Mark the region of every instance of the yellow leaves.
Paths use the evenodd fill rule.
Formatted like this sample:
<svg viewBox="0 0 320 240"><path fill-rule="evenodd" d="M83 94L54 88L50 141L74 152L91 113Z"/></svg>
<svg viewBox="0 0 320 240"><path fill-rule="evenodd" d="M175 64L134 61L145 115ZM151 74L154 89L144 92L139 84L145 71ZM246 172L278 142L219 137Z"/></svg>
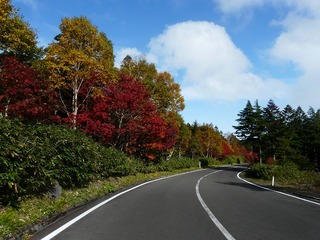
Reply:
<svg viewBox="0 0 320 240"><path fill-rule="evenodd" d="M92 91L92 95L95 97L99 97L97 98L101 97L102 99L103 95L104 97L102 89L97 88L93 88Z"/></svg>
<svg viewBox="0 0 320 240"><path fill-rule="evenodd" d="M0 7L1 5L0 12L0 22L1 24L4 23L5 19L7 19L10 14L13 14L14 10L13 12L13 7L9 4L10 2L10 0L0 0Z"/></svg>
<svg viewBox="0 0 320 240"><path fill-rule="evenodd" d="M201 155L210 156L217 156L221 155L223 151L222 144L222 140L223 140L220 134L217 129L214 128L212 124L205 124L197 128L197 129L194 135L194 137L202 146L202 150L203 148Z"/></svg>
<svg viewBox="0 0 320 240"><path fill-rule="evenodd" d="M28 23L24 22L22 17L18 15L18 11L11 5L11 1L7 0L0 0L1 5L0 12L0 50L13 53L18 55L27 54L34 54L37 48L36 45L37 44L36 39L36 35L30 27Z"/></svg>
<svg viewBox="0 0 320 240"><path fill-rule="evenodd" d="M180 127L180 117L179 112L185 108L183 96L181 94L180 85L174 81L174 78L168 72L158 73L156 68L154 64L148 62L144 59L137 60L133 60L130 56L126 56L122 63L120 71L131 76L138 81L144 84L149 91L151 100L157 108L157 113L161 115L165 120L167 122L173 123L176 126Z"/></svg>
<svg viewBox="0 0 320 240"><path fill-rule="evenodd" d="M156 79L156 84L158 96L158 101L170 111L178 112L183 110L185 108L183 96L181 94L180 85L174 82L174 80L170 74L166 72L165 72L158 74L158 75Z"/></svg>
<svg viewBox="0 0 320 240"><path fill-rule="evenodd" d="M103 34L99 33L97 29L91 24L89 20L84 17L68 19L70 18L63 19L60 27L61 31L61 35L59 38L59 42L50 44L48 51L47 60L51 61L53 58L57 62L62 63L67 66L73 71L80 71L85 72L89 77L92 71L95 71L107 74L107 72L112 70L114 64L112 44L107 40ZM107 55L113 57L103 58ZM109 54L105 53L109 52Z"/></svg>
<svg viewBox="0 0 320 240"><path fill-rule="evenodd" d="M79 105L84 103L91 94L101 95L101 87L109 82L113 82L116 78L116 74L114 66L114 60L112 44L107 38L94 27L88 19L84 17L77 18L66 18L62 20L60 27L61 33L54 39L57 41L52 43L48 46L46 60L50 75L51 87L61 90L65 93L61 95L61 101L65 107L65 111L77 114Z"/></svg>

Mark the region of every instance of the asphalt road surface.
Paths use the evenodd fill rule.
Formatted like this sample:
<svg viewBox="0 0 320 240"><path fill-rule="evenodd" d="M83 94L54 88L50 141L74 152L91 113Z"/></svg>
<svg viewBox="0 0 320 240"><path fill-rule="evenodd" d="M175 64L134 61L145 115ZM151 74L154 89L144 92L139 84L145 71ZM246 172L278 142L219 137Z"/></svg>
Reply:
<svg viewBox="0 0 320 240"><path fill-rule="evenodd" d="M238 178L238 173L246 168L244 166L232 166L213 169L205 169L152 182L137 186L133 189L126 189L85 207L63 218L36 235L32 239L83 239L98 240L102 239L139 240L175 239L179 240L234 239L254 240L261 239L279 240L290 239L316 240L320 239L320 204L271 191L250 184Z"/></svg>

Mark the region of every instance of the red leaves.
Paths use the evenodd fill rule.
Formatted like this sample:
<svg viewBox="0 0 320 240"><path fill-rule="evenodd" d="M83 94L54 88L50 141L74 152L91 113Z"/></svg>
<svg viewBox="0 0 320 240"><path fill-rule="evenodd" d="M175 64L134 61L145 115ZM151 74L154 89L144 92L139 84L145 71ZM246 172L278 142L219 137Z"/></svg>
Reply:
<svg viewBox="0 0 320 240"><path fill-rule="evenodd" d="M79 96L86 100L76 117L77 127L101 143L114 147L118 149L144 158L153 159L159 154L175 146L178 130L176 126L167 122L158 114L155 106L151 100L149 92L143 84L126 75L120 75L120 81L117 83L98 86L88 81L83 88L86 92L80 92ZM12 118L17 117L29 122L40 122L51 120L57 116L52 114L56 111L59 112L59 107L56 100L58 94L49 88L48 82L44 80L33 70L20 62L14 58L6 58L1 66L0 77L0 112L4 115ZM76 116L70 113L67 117L60 118L60 123L69 124ZM93 91L97 91L90 96L85 94Z"/></svg>
<svg viewBox="0 0 320 240"><path fill-rule="evenodd" d="M154 158L157 151L162 151L171 148L175 143L177 131L175 127L166 123L164 119L157 114L155 106L150 100L150 96L145 86L126 75L120 75L120 82L108 85L103 91L103 97L94 97L93 109L80 115L78 121L81 129L103 143L114 147L120 150L143 157Z"/></svg>
<svg viewBox="0 0 320 240"><path fill-rule="evenodd" d="M0 112L4 115L12 118L17 117L21 118L27 121L37 122L40 121L48 121L53 113L53 109L56 104L56 95L53 91L49 89L48 84L43 79L39 79L35 71L17 60L16 58L8 57L3 61L0 73L0 79L1 83L0 92Z"/></svg>
<svg viewBox="0 0 320 240"><path fill-rule="evenodd" d="M234 151L233 150L229 143L227 141L223 140L222 142L223 152L223 156L224 158L232 154L233 154Z"/></svg>

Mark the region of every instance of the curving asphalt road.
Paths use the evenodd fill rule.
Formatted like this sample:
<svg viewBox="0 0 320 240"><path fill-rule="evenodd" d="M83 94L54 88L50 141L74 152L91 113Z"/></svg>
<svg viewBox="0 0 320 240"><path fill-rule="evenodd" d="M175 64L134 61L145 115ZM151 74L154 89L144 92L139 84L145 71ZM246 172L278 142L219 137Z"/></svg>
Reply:
<svg viewBox="0 0 320 240"><path fill-rule="evenodd" d="M106 239L133 240L137 239L142 240L173 239L184 240L229 239L243 239L248 240L255 239L293 239L320 239L320 204L281 194L251 185L237 177L238 173L246 168L245 166L232 166L197 171L151 182L137 186L133 189L127 189L85 207L63 218L36 235L32 239L89 239L95 240Z"/></svg>

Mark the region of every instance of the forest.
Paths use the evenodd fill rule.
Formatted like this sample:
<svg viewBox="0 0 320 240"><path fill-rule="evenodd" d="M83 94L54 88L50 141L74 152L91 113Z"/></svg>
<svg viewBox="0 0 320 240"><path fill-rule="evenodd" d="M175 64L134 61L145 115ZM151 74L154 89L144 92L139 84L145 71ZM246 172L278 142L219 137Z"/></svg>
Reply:
<svg viewBox="0 0 320 240"><path fill-rule="evenodd" d="M152 170L144 168L163 169L180 167L197 166L200 158L214 159L220 161L229 158L229 162L239 161L252 158L252 154L243 147L238 139L233 136L225 137L214 124L185 123L180 113L185 107L179 86L169 72L159 72L154 64L144 59L133 59L130 55L124 58L120 67L115 67L112 41L105 34L97 29L87 17L63 18L59 27L60 32L47 47L39 47L35 30L26 22L9 0L1 0L0 19L0 138L0 189L3 194L0 201L5 204L15 204L21 196L44 192L57 181L65 188L81 187L96 179L132 174ZM204 165L208 165L208 160L203 161Z"/></svg>
<svg viewBox="0 0 320 240"><path fill-rule="evenodd" d="M315 170L319 171L320 161L319 155L320 153L320 109L316 110L311 106L306 114L301 107L293 108L288 104L282 110L277 106L273 100L269 100L268 105L262 109L257 99L253 105L249 100L245 107L238 115L238 126L233 126L236 130L235 134L247 148L253 151L255 162L283 165L289 163L295 164L302 170Z"/></svg>

